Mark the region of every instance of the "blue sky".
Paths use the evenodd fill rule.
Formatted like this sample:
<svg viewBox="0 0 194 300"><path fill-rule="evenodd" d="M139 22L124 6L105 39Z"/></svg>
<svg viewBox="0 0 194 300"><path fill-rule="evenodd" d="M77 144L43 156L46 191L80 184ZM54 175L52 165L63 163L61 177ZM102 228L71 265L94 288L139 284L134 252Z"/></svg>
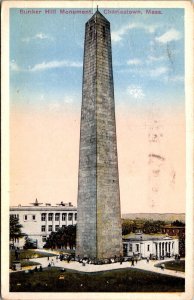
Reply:
<svg viewBox="0 0 194 300"><path fill-rule="evenodd" d="M10 69L11 103L37 106L49 103L58 105L71 103L80 106L81 98L83 50L85 23L92 15L65 15L59 14L59 8L56 15L46 15L43 8L40 15L19 14L19 9L11 9L10 26ZM145 14L145 9L141 9L142 14L133 15L113 14L103 14L111 22L111 27L113 62L115 95L116 104L148 106L155 101L163 105L179 105L184 104L184 9L161 9L162 15L153 15ZM104 13L104 8L99 10Z"/></svg>
<svg viewBox="0 0 194 300"><path fill-rule="evenodd" d="M118 153L121 202L123 212L139 212L143 206L146 212L154 211L159 212L184 211L185 195L185 159L184 78L184 9L161 9L162 14L152 15L145 13L146 9L141 9L141 14L105 14L104 8L99 9L111 23L111 30L115 99L116 106ZM81 106L84 39L85 24L92 15L82 14L60 14L57 8L57 14L45 14L43 7L40 15L20 14L18 9L11 9L10 16L10 99L11 107L10 112L11 152L11 191L10 196L14 203L31 202L37 197L43 201L71 201L76 205L77 197L78 163L79 153L79 130ZM160 167L160 176L154 177L152 171L159 167L153 163L148 164L150 152L166 158ZM156 144L152 139L153 133L160 137Z"/></svg>

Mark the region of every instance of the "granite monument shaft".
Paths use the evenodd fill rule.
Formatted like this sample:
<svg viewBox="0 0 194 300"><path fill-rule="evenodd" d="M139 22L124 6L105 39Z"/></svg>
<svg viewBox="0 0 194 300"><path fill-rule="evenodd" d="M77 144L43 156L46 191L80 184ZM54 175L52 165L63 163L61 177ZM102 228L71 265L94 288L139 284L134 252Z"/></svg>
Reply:
<svg viewBox="0 0 194 300"><path fill-rule="evenodd" d="M114 93L110 26L109 22L98 10L86 24L85 35L83 75L82 100L80 134L79 168L78 183L78 215L77 226L76 255L100 258L108 258L122 255L122 243L119 181L116 131Z"/></svg>

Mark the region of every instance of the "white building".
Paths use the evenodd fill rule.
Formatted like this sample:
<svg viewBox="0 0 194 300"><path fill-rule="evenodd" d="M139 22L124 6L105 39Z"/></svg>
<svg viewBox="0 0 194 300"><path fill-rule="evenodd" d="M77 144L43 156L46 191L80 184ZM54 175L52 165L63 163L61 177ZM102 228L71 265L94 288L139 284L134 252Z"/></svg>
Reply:
<svg viewBox="0 0 194 300"><path fill-rule="evenodd" d="M179 243L178 239L170 236L159 234L155 234L151 235L149 234L135 233L131 233L123 238L123 244L124 256L129 256L138 255L143 258L154 256L159 259L162 257L170 257L174 255L179 254Z"/></svg>
<svg viewBox="0 0 194 300"><path fill-rule="evenodd" d="M28 235L28 237L37 243L37 248L42 248L46 242L46 238L49 236L52 231L57 231L61 227L71 225L75 225L77 222L77 208L72 205L71 202L67 203L62 202L54 206L48 203L45 205L41 205L44 203L38 203L37 199L31 206L14 206L10 207L10 215L14 215L19 221L22 226L22 232ZM21 239L15 243L16 246L21 247L24 245L24 239Z"/></svg>

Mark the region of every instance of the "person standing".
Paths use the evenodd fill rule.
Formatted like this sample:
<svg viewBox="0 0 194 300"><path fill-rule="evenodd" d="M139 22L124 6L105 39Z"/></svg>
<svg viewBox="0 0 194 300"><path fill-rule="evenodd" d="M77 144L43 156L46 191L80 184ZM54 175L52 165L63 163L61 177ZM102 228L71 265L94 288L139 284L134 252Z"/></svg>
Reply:
<svg viewBox="0 0 194 300"><path fill-rule="evenodd" d="M131 265L132 266L134 266L134 258L132 256Z"/></svg>

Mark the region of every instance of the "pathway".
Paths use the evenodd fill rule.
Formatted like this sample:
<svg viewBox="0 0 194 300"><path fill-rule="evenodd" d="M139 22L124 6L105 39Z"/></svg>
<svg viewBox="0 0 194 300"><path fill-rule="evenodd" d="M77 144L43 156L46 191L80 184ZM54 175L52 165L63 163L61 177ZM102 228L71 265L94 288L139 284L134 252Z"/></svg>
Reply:
<svg viewBox="0 0 194 300"><path fill-rule="evenodd" d="M151 259L148 263L146 260L141 260L137 262L138 263L133 266L131 266L131 262L123 262L122 264L118 263L99 265L86 264L84 267L81 263L73 261L70 262L57 260L55 255L55 257L49 257L49 260L47 257L30 259L30 260L35 262L35 261L41 264L43 268L48 267L48 263L55 264L51 267L58 267L81 272L96 272L127 268L128 269L137 269L146 270L152 272L178 277L185 278L185 273L183 272L171 270L166 269L162 270L159 268L154 266L154 265L159 263L163 263L166 261L173 260L171 259L173 258L160 261L151 261ZM49 253L58 254L58 252L53 251L49 251ZM47 252L48 254L48 251L44 251ZM35 268L35 266L32 267Z"/></svg>

